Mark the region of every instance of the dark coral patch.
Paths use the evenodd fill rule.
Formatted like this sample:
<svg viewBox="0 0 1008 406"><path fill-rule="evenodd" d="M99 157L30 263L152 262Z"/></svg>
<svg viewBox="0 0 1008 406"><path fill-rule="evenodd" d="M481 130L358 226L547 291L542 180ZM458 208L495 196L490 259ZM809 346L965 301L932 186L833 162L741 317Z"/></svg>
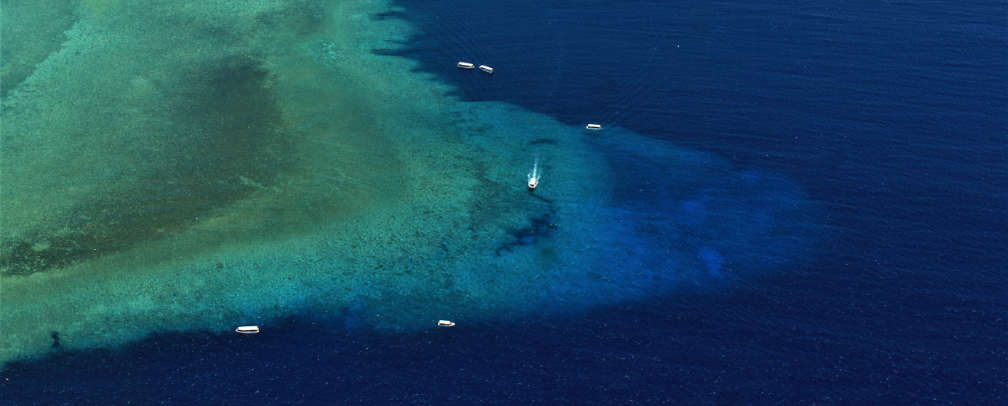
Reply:
<svg viewBox="0 0 1008 406"><path fill-rule="evenodd" d="M551 215L549 213L531 218L529 226L510 231L512 239L497 248L496 254L500 255L502 251L511 251L514 247L531 245L537 242L551 237L553 231L557 226L551 220Z"/></svg>

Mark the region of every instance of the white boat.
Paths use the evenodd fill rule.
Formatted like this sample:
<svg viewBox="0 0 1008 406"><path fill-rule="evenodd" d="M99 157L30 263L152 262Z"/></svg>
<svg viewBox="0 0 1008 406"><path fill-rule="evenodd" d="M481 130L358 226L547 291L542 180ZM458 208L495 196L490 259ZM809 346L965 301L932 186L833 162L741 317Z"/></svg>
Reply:
<svg viewBox="0 0 1008 406"><path fill-rule="evenodd" d="M493 74L494 70L492 67L485 65L480 65L479 68L480 70L489 74Z"/></svg>
<svg viewBox="0 0 1008 406"><path fill-rule="evenodd" d="M599 124L587 124L585 128L589 130L601 130L602 128L603 127Z"/></svg>
<svg viewBox="0 0 1008 406"><path fill-rule="evenodd" d="M260 333L260 330L258 326L239 326L234 330L238 333L243 334L256 334Z"/></svg>
<svg viewBox="0 0 1008 406"><path fill-rule="evenodd" d="M474 64L469 62L460 61L457 63L457 67L463 69L474 69L475 65Z"/></svg>
<svg viewBox="0 0 1008 406"><path fill-rule="evenodd" d="M534 166L532 170L527 176L528 183L527 184L528 188L530 191L534 190L537 186L542 174L541 173L538 168L538 160L536 159L534 163Z"/></svg>
<svg viewBox="0 0 1008 406"><path fill-rule="evenodd" d="M436 323L438 327L454 327L455 323L449 320L440 320Z"/></svg>

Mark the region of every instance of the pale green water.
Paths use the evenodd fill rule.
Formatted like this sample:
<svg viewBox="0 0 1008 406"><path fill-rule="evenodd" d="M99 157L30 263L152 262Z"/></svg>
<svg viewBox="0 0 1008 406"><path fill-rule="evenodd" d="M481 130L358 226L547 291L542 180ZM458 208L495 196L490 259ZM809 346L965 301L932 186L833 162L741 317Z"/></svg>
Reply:
<svg viewBox="0 0 1008 406"><path fill-rule="evenodd" d="M695 191L708 179L738 178L724 162L709 155L676 149L617 128L607 128L600 140L546 117L498 103L463 103L446 95L451 89L425 75L411 72L412 61L371 53L407 37L410 28L401 22L370 18L389 9L380 0L330 2L229 1L201 2L73 1L51 24L73 23L39 38L7 34L21 9L4 8L4 45L17 42L24 60L45 55L29 73L4 59L4 79L24 81L4 84L2 187L1 361L48 352L51 331L59 331L64 348L113 346L165 329L227 331L239 324L267 324L274 318L301 312L338 316L351 312L356 323L379 328L428 328L436 319L483 320L539 313L554 314L666 292L679 285L696 285L702 273L695 251L680 252L672 242L694 238L686 234L669 238L664 255L645 252L636 220L663 214L611 206L616 168L602 150L644 155L665 165L662 183L682 181ZM785 259L793 241L771 246L791 231L767 224L808 209L793 202L801 196L788 182L769 182L787 202L744 195L736 205L756 206L759 227L729 209L721 218L733 219L701 237L716 249L745 251L750 241ZM525 175L538 155L546 174L534 197L525 191ZM521 241L522 229L550 236ZM531 142L546 137L556 144ZM53 50L54 34L62 45Z"/></svg>

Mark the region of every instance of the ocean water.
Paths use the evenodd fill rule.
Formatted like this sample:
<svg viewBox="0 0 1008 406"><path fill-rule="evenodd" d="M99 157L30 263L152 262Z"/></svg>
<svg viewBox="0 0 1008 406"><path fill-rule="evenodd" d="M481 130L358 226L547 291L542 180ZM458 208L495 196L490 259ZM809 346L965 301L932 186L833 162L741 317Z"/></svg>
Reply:
<svg viewBox="0 0 1008 406"><path fill-rule="evenodd" d="M838 2L763 4L708 2L253 1L169 2L79 0L51 4L2 2L2 137L0 229L0 401L11 404L232 404L252 402L291 404L1003 404L1008 396L1008 315L1005 240L1008 223L1008 26L1003 2ZM459 59L495 67L493 76L454 67ZM535 164L544 171L539 188L526 191L526 176ZM240 324L259 324L264 333L241 337L231 331ZM437 319L455 320L454 329L434 329ZM602 132L584 131L587 122L603 123Z"/></svg>

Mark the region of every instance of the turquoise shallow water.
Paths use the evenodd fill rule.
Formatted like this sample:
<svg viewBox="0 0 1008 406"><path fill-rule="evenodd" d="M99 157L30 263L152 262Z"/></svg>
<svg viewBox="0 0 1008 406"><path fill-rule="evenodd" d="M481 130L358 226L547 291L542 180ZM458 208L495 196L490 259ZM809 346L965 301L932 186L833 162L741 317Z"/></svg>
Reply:
<svg viewBox="0 0 1008 406"><path fill-rule="evenodd" d="M728 289L808 256L823 233L816 206L794 181L767 171L735 168L717 155L682 148L611 125L598 134L505 103L459 101L452 87L414 70L414 62L373 50L394 48L413 31L405 22L374 17L391 9L383 2L308 2L294 6L279 2L144 3L123 1L79 1L67 8L42 39L5 35L5 41L24 41L23 64L5 63L5 95L3 100L2 227L0 250L3 333L0 360L45 355L58 331L62 349L112 347L164 330L225 332L240 324L263 324L294 314L329 315L346 323L341 327L407 331L430 327L437 318L480 321L557 315L675 292ZM536 161L545 173L535 193L526 191L525 176Z"/></svg>

